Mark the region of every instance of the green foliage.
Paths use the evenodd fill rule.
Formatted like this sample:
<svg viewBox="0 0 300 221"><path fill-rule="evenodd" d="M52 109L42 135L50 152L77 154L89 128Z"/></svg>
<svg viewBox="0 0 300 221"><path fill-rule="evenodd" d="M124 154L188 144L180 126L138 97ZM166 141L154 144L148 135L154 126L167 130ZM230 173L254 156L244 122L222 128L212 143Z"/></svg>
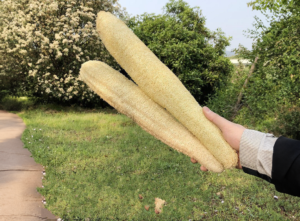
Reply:
<svg viewBox="0 0 300 221"><path fill-rule="evenodd" d="M9 91L7 90L1 89L0 92L0 103L8 94L9 96Z"/></svg>
<svg viewBox="0 0 300 221"><path fill-rule="evenodd" d="M235 121L242 124L246 124L254 128L259 129L255 128L262 123L267 119L272 118L276 118L282 110L282 107L294 105L298 104L297 98L297 94L294 94L292 89L293 85L289 81L279 80L274 76L277 72L276 68L270 67L264 67L259 70L256 70L250 78L247 87L243 89L243 95L241 104L242 110L238 114L237 118ZM270 124L269 132L274 127ZM287 124L290 122L286 122Z"/></svg>
<svg viewBox="0 0 300 221"><path fill-rule="evenodd" d="M256 0L248 3L247 2L248 6L252 6L252 9L255 10L259 10L264 11L269 10L272 12L276 12L282 10L284 7L289 6L293 6L294 3L298 1L292 0Z"/></svg>
<svg viewBox="0 0 300 221"><path fill-rule="evenodd" d="M26 95L26 92L22 92L18 89L23 82L24 85L24 78L20 77L22 76L9 75L2 73L0 73L0 100L9 95L13 95L17 96L22 95Z"/></svg>
<svg viewBox="0 0 300 221"><path fill-rule="evenodd" d="M278 115L277 121L273 124L271 128L270 128L272 132L278 136L282 135L288 137L300 140L300 126L299 128L300 122L300 110L297 106L292 108L284 108Z"/></svg>
<svg viewBox="0 0 300 221"><path fill-rule="evenodd" d="M0 109L2 109L8 111L21 111L22 109L22 103L16 98L9 97L5 97L1 102L0 105Z"/></svg>
<svg viewBox="0 0 300 221"><path fill-rule="evenodd" d="M27 97L17 97L7 96L7 95L1 100L0 98L0 109L8 111L15 111L17 112L23 110L27 110L33 108L35 101L34 100ZM0 95L1 97L1 92Z"/></svg>
<svg viewBox="0 0 300 221"><path fill-rule="evenodd" d="M234 107L237 102L240 91L244 92L243 87L244 82L249 72L249 67L244 67L241 63L241 65L234 67L234 71L232 73L229 77L230 80L221 85L216 91L216 93L212 96L211 96L206 104L210 109L229 120L234 120L234 116L235 112Z"/></svg>
<svg viewBox="0 0 300 221"><path fill-rule="evenodd" d="M255 70L249 80L249 82L243 93L242 104L242 108L235 120L240 123L246 123L252 127L257 128L264 128L268 125L270 131L295 137L291 132L287 125L297 125L290 116L295 116L288 111L285 113L287 107L293 107L299 105L300 93L300 43L300 25L300 17L299 13L300 9L300 5L299 1L270 1L259 0L249 3L253 8L262 12L266 15L270 23L268 27L263 24L258 18L256 18L255 29L248 32L256 41L251 52L242 46L235 51L241 57L249 59L253 62L255 57L259 57ZM273 123L276 117L278 123ZM283 123L284 119L288 122ZM269 11L268 15L265 11Z"/></svg>
<svg viewBox="0 0 300 221"><path fill-rule="evenodd" d="M213 93L216 87L220 86L225 81L232 71L233 67L229 59L224 57L225 51L225 47L229 45L230 38L225 37L223 33L219 30L212 32L205 27L205 19L201 13L201 11L198 7L192 8L182 0L170 0L164 8L164 12L162 15L146 14L131 18L128 23L131 28L138 37L151 49L154 54L175 73L199 103L205 101L209 95Z"/></svg>

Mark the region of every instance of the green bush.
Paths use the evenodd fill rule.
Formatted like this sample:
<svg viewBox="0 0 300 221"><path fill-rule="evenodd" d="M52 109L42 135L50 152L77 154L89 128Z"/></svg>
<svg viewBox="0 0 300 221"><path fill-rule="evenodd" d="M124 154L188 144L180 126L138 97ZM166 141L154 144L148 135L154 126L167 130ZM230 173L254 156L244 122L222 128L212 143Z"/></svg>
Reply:
<svg viewBox="0 0 300 221"><path fill-rule="evenodd" d="M277 118L277 120L272 126L270 129L276 136L280 136L280 135L291 138L300 140L300 126L299 128L300 122L300 108L295 107L293 108L286 108L282 111L280 113Z"/></svg>
<svg viewBox="0 0 300 221"><path fill-rule="evenodd" d="M277 118L284 113L283 109L297 105L297 94L293 92L293 87L296 85L288 80L282 81L275 75L278 73L276 68L268 67L261 67L256 70L250 78L248 84L243 93L241 105L241 109L238 114L235 118L234 121L238 123L246 125L255 129L260 130L264 128L268 131L274 128L270 122Z"/></svg>
<svg viewBox="0 0 300 221"><path fill-rule="evenodd" d="M206 102L206 104L210 109L229 120L234 120L235 110L234 110L239 94L241 91L245 80L249 71L248 67L245 68L242 64L241 66L235 67L230 76L229 77L230 80L224 83L217 89L215 94L212 96L210 96L208 102ZM244 104L242 103L237 107L239 108Z"/></svg>
<svg viewBox="0 0 300 221"><path fill-rule="evenodd" d="M300 28L299 24L300 18L299 13L300 5L299 1L270 1L256 0L249 3L254 9L259 11L266 15L270 23L266 27L257 17L254 26L254 30L249 31L250 36L256 40L251 51L242 46L236 50L237 54L253 61L255 57L259 57L254 73L250 79L242 100L242 108L234 121L240 123L245 123L253 128L258 130L264 128L268 131L295 138L300 136L298 134L299 121L298 110L290 107L299 106L300 94L300 79L299 75L300 65L299 48L300 50L299 37Z"/></svg>
<svg viewBox="0 0 300 221"><path fill-rule="evenodd" d="M278 69L274 67L258 67L249 79L246 87L242 87L249 72L249 69L236 68L236 72L232 74L230 82L229 82L218 89L216 94L210 98L206 105L219 114L228 119L252 129L268 132L274 131L279 132L278 128L275 131L275 118L281 119L294 126L294 122L288 122L293 118L285 117L285 113L289 113L291 111L286 111L286 107L297 106L298 98L297 93L294 93L295 87L295 82L292 82L293 79L282 81L278 79ZM237 108L235 107L238 97L242 91L242 98Z"/></svg>
<svg viewBox="0 0 300 221"><path fill-rule="evenodd" d="M47 0L29 0L23 1L8 0L0 2L0 77L0 89L3 84L1 78L2 78L13 96L33 96L38 97L46 102L53 102L65 105L76 104L82 104L82 106L103 105L103 100L94 92L87 87L85 83L80 80L79 73L80 67L85 62L91 60L100 60L117 69L120 68L105 48L95 29L96 16L99 11L104 10L112 13L122 18L124 17L123 12L117 0L73 1L55 0L51 1Z"/></svg>
<svg viewBox="0 0 300 221"><path fill-rule="evenodd" d="M9 91L7 90L0 90L0 103L8 94L9 96Z"/></svg>
<svg viewBox="0 0 300 221"><path fill-rule="evenodd" d="M200 104L207 100L208 96L214 93L216 88L225 82L232 71L233 67L229 59L224 56L225 52L225 48L229 45L230 38L227 38L221 30L211 31L205 26L205 18L202 14L200 8L196 7L192 8L185 2L181 0L170 0L164 8L164 12L162 15L146 14L131 18L128 23L130 27L134 32L149 48L181 81Z"/></svg>
<svg viewBox="0 0 300 221"><path fill-rule="evenodd" d="M35 98L23 97L18 97L6 96L6 97L1 100L3 101L0 101L0 109L10 111L14 111L29 110L35 107L36 105L36 100Z"/></svg>
<svg viewBox="0 0 300 221"><path fill-rule="evenodd" d="M6 97L2 100L2 101L0 105L0 108L7 111L21 111L22 109L22 102L16 98Z"/></svg>

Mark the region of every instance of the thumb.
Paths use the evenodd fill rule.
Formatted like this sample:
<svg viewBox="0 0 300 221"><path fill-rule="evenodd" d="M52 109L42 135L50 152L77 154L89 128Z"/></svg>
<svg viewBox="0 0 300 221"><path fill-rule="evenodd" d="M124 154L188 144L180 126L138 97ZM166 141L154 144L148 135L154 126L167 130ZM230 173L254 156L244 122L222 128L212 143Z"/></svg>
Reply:
<svg viewBox="0 0 300 221"><path fill-rule="evenodd" d="M231 122L220 116L212 111L207 107L203 107L203 112L206 118L216 125L222 132L224 128L225 129L227 129L225 128L229 126L227 125L231 123Z"/></svg>

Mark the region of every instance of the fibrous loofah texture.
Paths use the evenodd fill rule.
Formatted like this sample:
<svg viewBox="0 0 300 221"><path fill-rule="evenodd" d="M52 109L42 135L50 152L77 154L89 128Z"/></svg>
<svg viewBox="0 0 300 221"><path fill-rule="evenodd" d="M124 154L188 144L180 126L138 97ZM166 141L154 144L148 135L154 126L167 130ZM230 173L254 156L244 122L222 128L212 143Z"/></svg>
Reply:
<svg viewBox="0 0 300 221"><path fill-rule="evenodd" d="M80 78L103 99L120 112L131 118L146 131L169 146L195 159L211 171L216 172L223 172L223 167L199 141L196 137L192 134L172 116L160 106L149 98L145 93L141 91L139 87L120 73L101 61L90 61L83 64L80 71Z"/></svg>
<svg viewBox="0 0 300 221"><path fill-rule="evenodd" d="M224 139L219 129L204 116L202 109L194 98L175 75L162 63L126 25L125 23L108 12L102 11L98 13L97 22L97 30L104 44L110 53L145 93L154 101L166 109L200 140L201 142L215 157L225 168L231 168L237 166L238 158L236 153Z"/></svg>
<svg viewBox="0 0 300 221"><path fill-rule="evenodd" d="M159 198L155 198L155 212L156 214L160 214L162 211L163 206L165 205L166 201Z"/></svg>

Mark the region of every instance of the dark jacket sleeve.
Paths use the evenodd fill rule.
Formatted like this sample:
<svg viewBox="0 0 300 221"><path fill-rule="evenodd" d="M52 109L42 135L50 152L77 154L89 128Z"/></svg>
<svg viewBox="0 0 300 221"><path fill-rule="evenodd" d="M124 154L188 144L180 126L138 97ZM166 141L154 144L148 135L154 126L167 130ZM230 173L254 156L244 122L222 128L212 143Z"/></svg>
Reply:
<svg viewBox="0 0 300 221"><path fill-rule="evenodd" d="M273 155L272 170L272 182L275 186L277 191L285 193L296 196L300 196L300 141L291 139L284 137L279 137L275 143Z"/></svg>
<svg viewBox="0 0 300 221"><path fill-rule="evenodd" d="M243 167L244 172L261 178L275 185L276 190L280 192L289 194L295 196L300 196L300 141L291 139L284 137L279 137L276 141L274 147L273 153L272 170L272 178L269 177L254 170L249 168Z"/></svg>

